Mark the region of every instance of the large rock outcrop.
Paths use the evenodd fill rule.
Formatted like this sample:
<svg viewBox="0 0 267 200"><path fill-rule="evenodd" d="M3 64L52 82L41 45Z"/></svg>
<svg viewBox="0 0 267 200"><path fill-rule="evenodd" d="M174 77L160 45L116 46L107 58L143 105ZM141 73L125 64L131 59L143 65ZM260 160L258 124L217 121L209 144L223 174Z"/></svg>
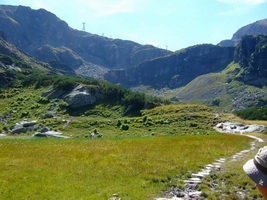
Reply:
<svg viewBox="0 0 267 200"><path fill-rule="evenodd" d="M237 47L235 53L235 62L240 64L239 65L243 68L243 72L239 79L247 84L249 84L261 87L263 86L267 86L267 36L261 35L257 36L244 36L242 39L240 43Z"/></svg>
<svg viewBox="0 0 267 200"><path fill-rule="evenodd" d="M64 97L65 101L70 105L70 108L74 108L73 109L85 106L94 104L95 103L97 98L95 97L98 95L93 95L90 91L88 87L82 85L78 85L78 86L74 88L71 92Z"/></svg>
<svg viewBox="0 0 267 200"><path fill-rule="evenodd" d="M105 77L108 81L121 84L127 87L132 87L142 85L146 85L151 86L158 89L164 87L173 88L177 88L185 85L198 76L208 73L217 72L225 68L233 59L234 51L234 47L222 47L206 44L202 45L198 45L181 50L171 55L144 62L138 66L130 69L122 70L114 70L109 72Z"/></svg>
<svg viewBox="0 0 267 200"><path fill-rule="evenodd" d="M141 45L131 41L107 38L81 31L75 30L69 27L67 23L61 20L51 13L43 9L33 10L31 8L22 6L10 6L0 5L0 30L9 42L20 48L31 55L47 62L58 61L72 66L77 70L81 61L85 61L80 64L83 66L82 70L77 71L82 74L88 68L93 68L97 71L100 67L109 69L118 68L126 68L137 65L147 60L170 54L172 52L162 49L156 48L150 45ZM65 55L71 55L73 59L68 60ZM85 74L90 76L90 73ZM57 51L52 51L56 49ZM72 60L77 59L76 61Z"/></svg>

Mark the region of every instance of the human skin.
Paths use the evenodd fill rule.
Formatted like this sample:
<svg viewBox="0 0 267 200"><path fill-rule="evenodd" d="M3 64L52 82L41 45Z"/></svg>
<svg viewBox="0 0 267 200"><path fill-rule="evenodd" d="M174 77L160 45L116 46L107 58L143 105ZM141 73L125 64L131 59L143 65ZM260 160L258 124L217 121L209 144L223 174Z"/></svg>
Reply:
<svg viewBox="0 0 267 200"><path fill-rule="evenodd" d="M256 186L257 188L262 194L265 198L266 200L267 198L267 188L264 187L258 184Z"/></svg>

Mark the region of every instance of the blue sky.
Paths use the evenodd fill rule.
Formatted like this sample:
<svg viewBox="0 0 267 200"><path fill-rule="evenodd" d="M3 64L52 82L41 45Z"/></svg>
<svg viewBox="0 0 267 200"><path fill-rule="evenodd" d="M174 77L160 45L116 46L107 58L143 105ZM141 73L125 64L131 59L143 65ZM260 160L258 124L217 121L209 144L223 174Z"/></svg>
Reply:
<svg viewBox="0 0 267 200"><path fill-rule="evenodd" d="M267 0L0 0L0 4L19 5L29 6L34 9L44 8L55 14L60 18L68 23L70 27L81 30L82 28L82 22L86 22L86 31L94 34L103 35L109 37L130 40L143 44L151 44L155 46L172 50L176 50L197 44L208 43L216 44L225 39L230 39L236 30L243 26L256 21L267 18Z"/></svg>

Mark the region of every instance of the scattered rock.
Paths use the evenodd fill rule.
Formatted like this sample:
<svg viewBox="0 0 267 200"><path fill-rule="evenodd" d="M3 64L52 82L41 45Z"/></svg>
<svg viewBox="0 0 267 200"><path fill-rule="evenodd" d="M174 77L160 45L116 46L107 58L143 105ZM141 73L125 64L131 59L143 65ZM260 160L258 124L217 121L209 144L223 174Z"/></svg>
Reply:
<svg viewBox="0 0 267 200"><path fill-rule="evenodd" d="M95 96L91 95L89 89L85 86L79 85L71 91L65 98L65 101L69 104L71 108L77 108L82 107L87 105L91 105L95 103L96 99Z"/></svg>
<svg viewBox="0 0 267 200"><path fill-rule="evenodd" d="M96 130L93 131L93 132L89 134L89 137L92 138L97 137L98 138L102 138L103 136Z"/></svg>
<svg viewBox="0 0 267 200"><path fill-rule="evenodd" d="M220 132L229 133L246 133L259 132L263 132L265 128L264 126L260 125L247 125L239 123L236 123L226 122L224 123L220 123L215 126L215 129Z"/></svg>
<svg viewBox="0 0 267 200"><path fill-rule="evenodd" d="M21 121L15 124L13 128L10 132L14 134L16 133L18 134L22 133L26 133L27 131L31 131L33 130L35 125L36 125L37 121L30 121L24 120L22 121Z"/></svg>
<svg viewBox="0 0 267 200"><path fill-rule="evenodd" d="M40 133L44 133L51 130L47 127L42 128L40 131L42 132Z"/></svg>
<svg viewBox="0 0 267 200"><path fill-rule="evenodd" d="M40 133L36 133L32 136L35 137L44 137L49 138L47 137L60 138L67 139L70 137L64 136L63 137L61 132L51 131L45 131L47 132Z"/></svg>
<svg viewBox="0 0 267 200"><path fill-rule="evenodd" d="M49 118L57 118L56 111L54 111L50 110L52 111L47 111L47 112L43 117L44 119Z"/></svg>
<svg viewBox="0 0 267 200"><path fill-rule="evenodd" d="M18 112L16 111L11 111L7 113L2 116L0 116L0 122L2 122L6 123L6 121L10 118L12 114Z"/></svg>
<svg viewBox="0 0 267 200"><path fill-rule="evenodd" d="M111 200L121 200L121 197L120 199L118 194L113 194L113 197L108 199Z"/></svg>

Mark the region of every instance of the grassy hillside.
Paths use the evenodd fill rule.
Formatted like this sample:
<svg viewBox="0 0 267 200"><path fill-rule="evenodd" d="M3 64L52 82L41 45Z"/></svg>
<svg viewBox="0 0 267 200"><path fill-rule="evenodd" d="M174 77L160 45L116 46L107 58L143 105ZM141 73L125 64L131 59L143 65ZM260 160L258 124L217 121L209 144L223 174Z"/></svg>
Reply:
<svg viewBox="0 0 267 200"><path fill-rule="evenodd" d="M29 120L37 120L40 126L44 127L47 126L53 129L62 130L65 126L67 134L68 133L76 135L76 132L71 129L76 126L96 128L102 128L106 126L105 124L114 128L118 127L116 119L122 116L127 108L131 105L133 109L127 114L140 116L140 109L148 106L152 107L164 103L162 99L154 97L148 96L142 93L133 92L127 89L103 81L93 80L89 80L77 77L73 77L43 74L38 71L32 71L26 75L22 73L14 73L14 80L9 82L7 85L0 90L0 99L1 101L0 116L12 115L7 120L0 124L0 130L5 131L10 130L16 122L20 121L26 118ZM99 92L101 94L94 104L75 109L72 109L63 97L71 91L77 84L81 84L89 89L92 94ZM125 128L128 123L124 119L125 123L120 124ZM83 131L78 130L78 135L84 135ZM108 117L112 119L112 123L107 119ZM97 123L99 118L101 122ZM54 95L51 96L51 91ZM72 126L69 126L69 122Z"/></svg>
<svg viewBox="0 0 267 200"><path fill-rule="evenodd" d="M267 104L267 92L266 87L256 87L251 85L247 85L240 81L239 82L239 78L243 72L243 69L239 65L235 63L231 63L226 69L218 73L207 74L202 76L198 77L185 86L174 90L163 90L160 92L162 96L166 96L170 98L175 102L182 103L195 103L213 106L219 110L223 110L227 112L231 112L237 110L242 110L249 107L259 107ZM151 94L156 92L154 90Z"/></svg>
<svg viewBox="0 0 267 200"><path fill-rule="evenodd" d="M96 101L96 104L76 109L70 109L67 103L62 99L50 99L42 96L48 88L42 87L37 89L33 87L11 88L7 90L1 90L0 93L1 106L0 111L0 117L8 113L12 113L11 117L4 122L0 123L0 130L4 132L11 129L15 123L27 118L29 120L37 120L39 127L48 127L54 130L62 131L64 134L69 135L84 137L88 136L91 132L97 129L104 137L123 137L127 136L162 135L193 134L215 134L211 126L219 120L214 116L212 109L204 106L190 105L173 105L157 107L153 109L140 111L141 116L131 117L121 117L126 107L122 104L120 104L113 100L108 101L104 99ZM27 134L34 134L32 132Z"/></svg>
<svg viewBox="0 0 267 200"><path fill-rule="evenodd" d="M200 76L189 83L189 84L182 88L178 90L177 94L176 94L180 99L185 100L199 99L200 100L206 100L215 98L215 97L225 93L226 91L225 85L227 78L225 74L214 73Z"/></svg>

